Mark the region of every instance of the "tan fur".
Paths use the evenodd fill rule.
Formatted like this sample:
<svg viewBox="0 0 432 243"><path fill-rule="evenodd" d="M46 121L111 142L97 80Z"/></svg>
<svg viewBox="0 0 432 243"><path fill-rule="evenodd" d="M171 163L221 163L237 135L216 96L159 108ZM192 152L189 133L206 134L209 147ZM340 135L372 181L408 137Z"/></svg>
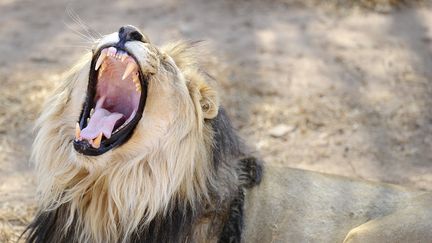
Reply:
<svg viewBox="0 0 432 243"><path fill-rule="evenodd" d="M69 227L75 219L82 233L79 239L83 242L107 242L126 241L132 232L136 230L142 218L148 223L158 215L166 213L170 201L178 199L185 204L192 204L207 200L208 196L207 183L211 183L212 179L209 162L212 137L212 132L205 124L204 119L216 117L219 104L217 95L207 83L204 76L197 69L195 56L187 44L179 43L168 45L161 51L151 44L138 42L128 42L126 47L134 52L144 73L149 75L147 101L143 116L132 137L127 143L102 155L94 157L81 155L74 150L71 142L74 138L74 128L81 111L85 97L91 58L90 53L74 68L70 72L46 104L44 111L37 123L38 133L34 143L33 158L36 163L39 179L39 189L42 210L54 209L65 203L70 203L69 212ZM114 36L107 36L99 42L97 46L115 41Z"/></svg>
<svg viewBox="0 0 432 243"><path fill-rule="evenodd" d="M243 233L243 242L253 243L264 242L292 243L302 242L333 243L337 242L354 243L422 243L431 242L432 236L432 197L430 193L422 192L391 185L375 183L283 167L266 166L263 179L259 185L246 192L245 201L245 227Z"/></svg>

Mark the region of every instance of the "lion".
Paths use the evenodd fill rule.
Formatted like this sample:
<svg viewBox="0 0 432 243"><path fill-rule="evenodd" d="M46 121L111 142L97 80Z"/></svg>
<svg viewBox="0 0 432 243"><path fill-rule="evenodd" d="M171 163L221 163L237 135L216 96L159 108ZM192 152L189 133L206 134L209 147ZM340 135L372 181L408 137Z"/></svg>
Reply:
<svg viewBox="0 0 432 243"><path fill-rule="evenodd" d="M432 223L431 196L427 193L412 191L394 186L377 184L293 169L265 166L255 153L245 145L235 132L225 111L221 106L215 80L199 65L203 57L195 47L195 43L180 41L157 47L136 27L127 25L95 42L90 53L86 54L68 73L45 105L36 127L38 131L33 146L32 159L35 163L38 180L39 211L24 233L27 242L308 242L375 242L426 242L432 240Z"/></svg>

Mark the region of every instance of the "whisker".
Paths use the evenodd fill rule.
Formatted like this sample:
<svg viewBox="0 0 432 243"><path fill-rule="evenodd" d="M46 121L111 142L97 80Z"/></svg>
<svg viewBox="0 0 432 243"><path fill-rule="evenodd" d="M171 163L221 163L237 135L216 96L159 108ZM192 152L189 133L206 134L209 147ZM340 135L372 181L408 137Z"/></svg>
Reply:
<svg viewBox="0 0 432 243"><path fill-rule="evenodd" d="M92 38L88 36L76 29L74 27L69 24L65 22L62 23L68 28L68 29L72 31L80 37L81 37L81 39L88 43L92 43L94 42L94 38L93 40Z"/></svg>
<svg viewBox="0 0 432 243"><path fill-rule="evenodd" d="M83 34L87 36L94 41L97 39L102 37L102 35L98 32L92 28L82 20L82 19L69 5L66 9L67 16L68 15L71 19L71 20L77 24L84 32L80 32Z"/></svg>
<svg viewBox="0 0 432 243"><path fill-rule="evenodd" d="M77 19L81 25L84 30L91 36L94 38L92 39L97 39L102 37L102 35L94 29L90 27L87 23L84 22L80 16L75 13L75 15Z"/></svg>
<svg viewBox="0 0 432 243"><path fill-rule="evenodd" d="M84 33L80 31L80 33L81 33L87 36L91 39L93 40L95 39L86 29L84 25L80 20L77 14L72 8L68 7L67 6L66 12L67 14L73 22L79 26L85 33Z"/></svg>

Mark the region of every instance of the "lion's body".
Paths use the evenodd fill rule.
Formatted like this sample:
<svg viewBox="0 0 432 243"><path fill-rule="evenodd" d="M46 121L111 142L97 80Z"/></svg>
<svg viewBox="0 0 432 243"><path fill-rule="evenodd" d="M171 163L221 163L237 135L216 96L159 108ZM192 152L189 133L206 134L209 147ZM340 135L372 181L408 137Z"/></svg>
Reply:
<svg viewBox="0 0 432 243"><path fill-rule="evenodd" d="M432 242L432 196L424 192L414 191L396 186L376 183L288 168L265 166L264 175L260 185L247 191L245 198L245 227L243 231L244 242L315 242L324 243L343 242L345 238L347 242L383 243L388 242Z"/></svg>
<svg viewBox="0 0 432 243"><path fill-rule="evenodd" d="M263 242L281 239L281 242L325 242L340 241L350 229L371 219L394 212L403 207L405 200L418 194L397 189L294 170L275 171L269 167L263 183L257 187L261 179L261 164L243 145L232 128L225 112L219 105L219 98L211 83L211 79L201 68L192 45L180 42L159 49L146 39L135 39L121 42L120 31L104 37L96 43L93 53L85 56L82 62L76 66L48 101L37 125L38 130L33 149L33 158L36 164L39 182L40 211L28 229L28 242L240 242L243 233L244 242ZM77 151L72 144L80 140L76 130L76 123L91 100L91 76L97 53L105 46L113 47L119 43L132 53L143 77L140 88L145 84L145 108L141 109L142 113L127 141L96 156L88 156ZM431 221L424 220L409 226L420 230ZM421 231L420 237L428 236ZM126 82L117 79L113 82Z"/></svg>

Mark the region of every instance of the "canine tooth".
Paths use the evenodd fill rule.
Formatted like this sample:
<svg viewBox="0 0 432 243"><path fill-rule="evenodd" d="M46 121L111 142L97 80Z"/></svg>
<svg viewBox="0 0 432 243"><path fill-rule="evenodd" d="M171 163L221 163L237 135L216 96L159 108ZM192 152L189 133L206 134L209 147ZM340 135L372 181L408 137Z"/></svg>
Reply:
<svg viewBox="0 0 432 243"><path fill-rule="evenodd" d="M100 55L97 61L95 66L95 70L98 70L100 66L103 62L107 55L107 49L103 49L105 50L102 50Z"/></svg>
<svg viewBox="0 0 432 243"><path fill-rule="evenodd" d="M80 137L80 135L81 131L79 123L76 123L75 134L75 136L76 140L80 140L81 135Z"/></svg>
<svg viewBox="0 0 432 243"><path fill-rule="evenodd" d="M101 132L98 137L93 140L92 145L94 148L99 148L100 146L101 141L103 133Z"/></svg>
<svg viewBox="0 0 432 243"><path fill-rule="evenodd" d="M136 66L134 62L132 62L128 63L128 64L122 77L122 81L123 80L127 77L128 77L130 73L134 70Z"/></svg>

